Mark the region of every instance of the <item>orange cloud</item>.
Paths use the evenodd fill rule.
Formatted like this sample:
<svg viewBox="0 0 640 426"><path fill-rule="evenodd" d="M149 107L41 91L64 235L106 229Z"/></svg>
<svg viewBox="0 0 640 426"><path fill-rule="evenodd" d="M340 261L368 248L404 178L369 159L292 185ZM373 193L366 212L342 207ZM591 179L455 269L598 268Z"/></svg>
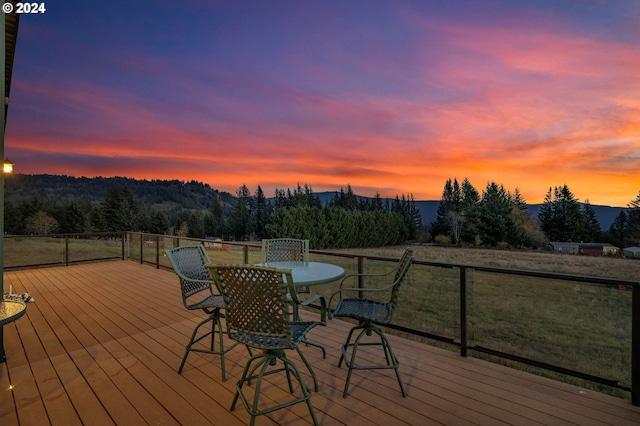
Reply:
<svg viewBox="0 0 640 426"><path fill-rule="evenodd" d="M322 15L332 27L321 27L300 8L295 17L312 26L312 30L295 26L295 38L273 26L275 41L263 42L264 35L227 27L196 33L202 51L193 56L189 45L169 52L126 46L98 49L75 41L68 48L88 72L75 74L73 69L49 69L35 60L28 72L51 79L15 76L5 149L21 173L48 173L84 176L128 176L133 178L199 180L233 193L243 183L254 190L259 184L267 194L305 182L317 191L336 190L348 184L361 195L412 193L416 199L439 199L446 179L468 177L480 192L492 180L512 190L517 187L529 202L541 202L548 188L567 183L577 197L595 204L626 205L638 192L640 140L640 48L633 37L634 25L622 27L628 39L592 35L567 16L527 5L520 18L510 15L519 5L511 5L501 15L472 20L463 10L455 20L424 5L405 4L380 11L374 25L342 12L315 5L313 17Z"/></svg>

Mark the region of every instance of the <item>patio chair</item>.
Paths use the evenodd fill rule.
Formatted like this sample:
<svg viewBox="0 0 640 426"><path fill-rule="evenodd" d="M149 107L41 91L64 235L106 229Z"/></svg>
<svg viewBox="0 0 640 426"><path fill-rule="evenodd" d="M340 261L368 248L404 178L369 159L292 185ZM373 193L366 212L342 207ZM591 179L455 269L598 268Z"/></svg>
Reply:
<svg viewBox="0 0 640 426"><path fill-rule="evenodd" d="M254 424L256 416L262 415L303 402L307 403L314 425L318 424L310 399L312 394L304 382L298 366L286 356L286 350L296 350L313 378L315 392L318 388L316 375L298 346L311 329L325 321L325 299L321 298L322 312L321 321L291 321L287 307L289 303L299 303L290 271L260 266L246 265L207 265L224 300L226 316L227 332L229 337L252 348L261 350L260 354L253 355L247 362L241 378L236 385L237 389L230 409L234 410L239 397L251 416L251 425ZM261 403L260 394L264 376L285 371L289 389L293 396L288 401L266 407L266 403ZM244 384L255 379L252 403L245 393ZM292 372L299 384L300 390L295 392L291 377ZM282 366L278 366L278 361L282 362Z"/></svg>
<svg viewBox="0 0 640 426"><path fill-rule="evenodd" d="M342 397L347 398L351 377L353 370L394 369L403 397L407 395L399 374L399 363L393 351L390 343L379 325L383 325L389 323L398 304L399 290L415 257L415 251L407 249L394 269L386 273L380 274L354 274L346 276L341 283L339 290L332 294L329 300L329 308L330 318L350 318L358 320L359 324L350 330L346 340L342 347L342 353L337 367L341 367L343 360L348 368L348 372ZM356 365L356 359L357 351L359 346L382 346L387 364L378 364ZM353 278L366 278L372 281L392 276L391 284L383 287L345 287L345 282ZM360 342L364 335L371 336L374 332L379 338L381 342ZM338 297L336 308L331 309L334 297ZM351 341L353 335L356 330L361 330L355 339ZM351 356L348 357L348 348L351 348Z"/></svg>
<svg viewBox="0 0 640 426"><path fill-rule="evenodd" d="M223 297L214 292L215 285L208 270L204 265L212 262L211 261L202 245L190 245L167 250L165 252L179 278L180 282L183 303L186 309L191 310L202 309L208 316L195 327L187 346L177 373L181 373L190 352L196 352L220 355L222 379L226 381L225 360L225 354L236 346L237 342L225 349L223 337L224 333L221 322L224 315L221 311L224 307ZM211 337L210 348L194 347L195 344L208 337ZM197 337L199 328L211 322L211 330ZM213 349L216 335L218 335L219 346L218 350ZM250 356L251 351L248 347Z"/></svg>
<svg viewBox="0 0 640 426"><path fill-rule="evenodd" d="M309 262L309 240L290 238L275 238L273 239L263 239L262 243L261 264L272 262L281 262L290 261ZM305 339L305 344L317 347L323 352L323 358L326 358L326 349L321 345L316 343L310 342ZM298 294L303 294L310 293L309 286L298 286L296 289ZM295 318L299 318L298 306L293 304L293 310L292 314ZM309 304L317 299L319 296L314 296L304 303Z"/></svg>
<svg viewBox="0 0 640 426"><path fill-rule="evenodd" d="M276 238L272 239L262 239L261 264L272 262L292 261L309 262L309 240L290 238ZM309 293L309 287L297 287L297 293Z"/></svg>
<svg viewBox="0 0 640 426"><path fill-rule="evenodd" d="M309 240L289 238L278 238L274 239L262 239L262 246L261 263L281 261L309 261Z"/></svg>

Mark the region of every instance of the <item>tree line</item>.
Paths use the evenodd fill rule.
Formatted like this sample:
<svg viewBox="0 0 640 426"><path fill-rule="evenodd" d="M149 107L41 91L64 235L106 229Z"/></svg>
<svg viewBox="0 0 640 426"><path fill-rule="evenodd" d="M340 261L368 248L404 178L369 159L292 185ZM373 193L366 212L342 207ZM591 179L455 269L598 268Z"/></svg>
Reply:
<svg viewBox="0 0 640 426"><path fill-rule="evenodd" d="M549 188L541 209L535 217L527 212L527 204L517 187L513 193L492 181L480 193L467 178L460 184L456 178L446 180L434 223L423 223L412 194L383 200L378 193L372 198L358 197L348 185L323 204L308 184L292 189L276 189L273 197L267 198L259 185L253 193L243 184L233 195L212 190L209 186L195 182L151 181L132 192L127 178L98 179L101 185L111 183L101 199L94 194L70 197L47 196L58 191L43 190L45 196L36 195L14 203L15 197L5 197L5 232L12 234L86 233L127 230L202 238L218 238L238 241L280 237L293 237L309 239L313 248L338 248L383 246L416 239L444 244L497 247L536 248L548 241L608 242L620 247L640 243L640 195L629 203L627 211L622 211L608 230L603 231L589 202L579 203L567 185ZM70 185L67 177L55 181L56 185ZM161 198L162 187L168 192L171 202ZM188 199L187 208L175 200ZM157 202L149 206L149 197Z"/></svg>
<svg viewBox="0 0 640 426"><path fill-rule="evenodd" d="M259 240L263 238L292 237L309 239L313 248L369 247L396 244L416 237L422 226L420 215L412 195L397 196L392 202L382 200L378 194L374 199L358 198L349 185L341 190L324 207L309 185L299 186L292 191L276 189L273 199L268 199L259 185L253 195L245 185L241 185L231 203L223 201L222 197L215 197L209 208L187 209L173 206L168 210L139 203L125 181L122 186L112 185L99 203L77 198L60 202L45 203L38 195L17 205L5 198L5 233L20 235L24 234L83 233L122 231L130 230L158 234L179 235L196 238L220 238L224 240Z"/></svg>
<svg viewBox="0 0 640 426"><path fill-rule="evenodd" d="M603 231L594 211L588 200L581 204L566 184L549 189L539 212L535 217L527 213L527 204L517 187L513 193L494 182L489 182L481 194L467 178L460 184L457 179L448 179L445 184L435 220L431 225L430 233L434 241L446 244L500 247L533 248L539 247L547 241L598 243L607 242L620 247L636 244L640 246L640 190L636 199L629 202L628 212L622 211L608 230Z"/></svg>

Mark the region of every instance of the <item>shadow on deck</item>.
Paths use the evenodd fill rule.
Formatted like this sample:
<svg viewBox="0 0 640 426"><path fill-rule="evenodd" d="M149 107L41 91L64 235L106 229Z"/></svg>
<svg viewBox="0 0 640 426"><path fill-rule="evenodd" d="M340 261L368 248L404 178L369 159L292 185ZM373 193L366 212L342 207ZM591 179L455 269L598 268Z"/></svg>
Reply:
<svg viewBox="0 0 640 426"><path fill-rule="evenodd" d="M218 356L191 353L181 376L176 371L191 331L202 315L183 309L176 275L125 260L63 267L5 272L5 289L12 285L17 293L29 292L37 302L28 304L27 315L3 328L7 362L0 365L0 425L141 425L145 424L220 425L248 424L249 416L240 404L230 413L229 408L235 389L235 379L241 375L248 354L239 346L227 355L227 381L222 383ZM479 425L522 424L563 425L640 425L640 409L627 401L497 365L405 339L389 336L401 364L401 373L409 396L402 398L394 373L390 371L354 372L348 398L341 398L347 369L337 367L341 345L350 325L334 319L325 327L316 327L308 337L327 346L327 358L323 359L319 350L312 347L302 347L319 379L319 391L311 397L319 422L326 425L468 424ZM302 404L258 418L256 424L298 425L311 423L307 408ZM281 380L273 378L274 387L263 390L274 399L286 391Z"/></svg>

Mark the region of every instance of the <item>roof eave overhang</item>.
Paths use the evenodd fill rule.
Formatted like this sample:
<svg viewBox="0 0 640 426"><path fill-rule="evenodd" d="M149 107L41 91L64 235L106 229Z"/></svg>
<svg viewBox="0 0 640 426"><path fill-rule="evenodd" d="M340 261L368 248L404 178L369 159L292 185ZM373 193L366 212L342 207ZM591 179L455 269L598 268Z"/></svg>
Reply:
<svg viewBox="0 0 640 426"><path fill-rule="evenodd" d="M4 93L5 115L4 119L6 125L6 120L10 95L11 82L12 76L16 45L18 31L19 19L20 15L15 13L15 7L14 11L10 13L4 14L5 18L5 88ZM16 0L9 1L15 5Z"/></svg>

